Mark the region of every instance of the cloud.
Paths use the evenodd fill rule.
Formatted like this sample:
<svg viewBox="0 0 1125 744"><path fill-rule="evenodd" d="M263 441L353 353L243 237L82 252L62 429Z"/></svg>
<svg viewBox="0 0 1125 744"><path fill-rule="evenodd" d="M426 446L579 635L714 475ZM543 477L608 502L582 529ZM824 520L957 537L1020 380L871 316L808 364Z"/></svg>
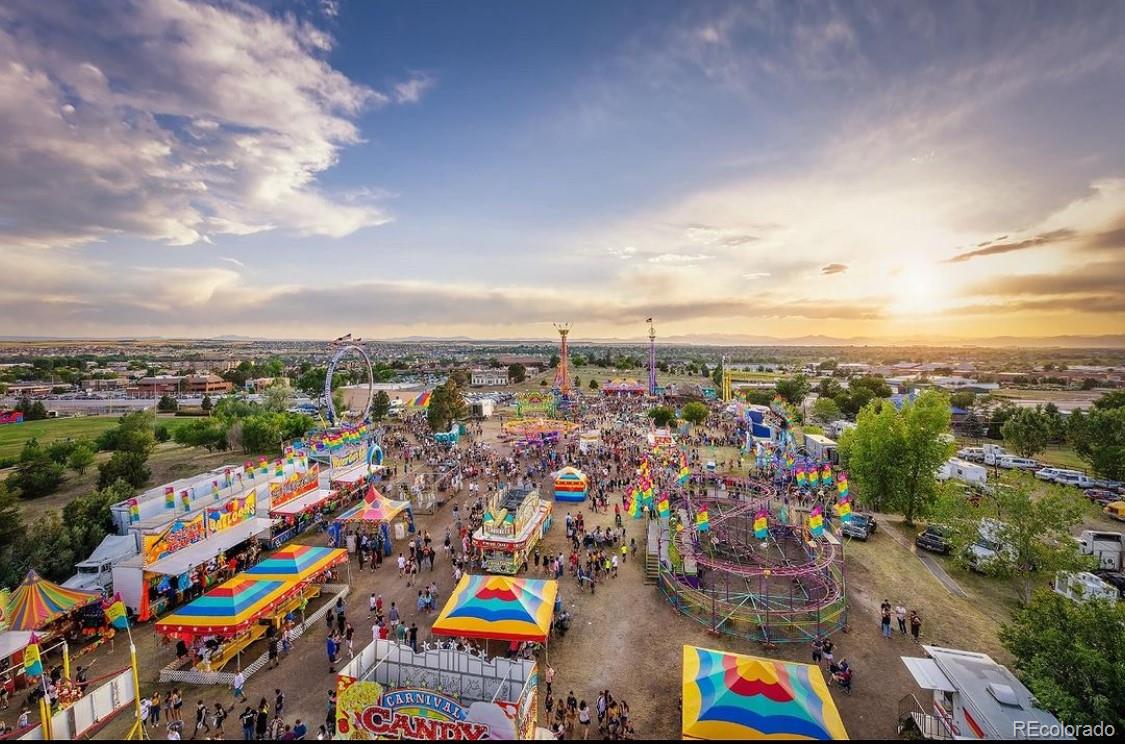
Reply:
<svg viewBox="0 0 1125 744"><path fill-rule="evenodd" d="M74 245L122 234L184 246L215 234L245 234L282 227L301 234L339 237L390 219L374 202L348 202L319 187L317 177L336 163L343 148L361 141L355 122L362 110L388 102L388 96L350 80L325 61L334 40L315 26L291 16L277 16L238 0L215 5L180 0L119 2L91 0L80 5L14 0L0 6L0 138L0 239L13 244L47 246Z"/></svg>
<svg viewBox="0 0 1125 744"><path fill-rule="evenodd" d="M423 74L415 74L407 80L398 83L393 86L394 101L401 104L413 104L419 102L425 93L434 86L435 80L430 76Z"/></svg>
<svg viewBox="0 0 1125 744"><path fill-rule="evenodd" d="M993 243L974 250L959 254L946 260L947 263L958 263L968 261L974 258L1007 253L1056 244L1074 238L1077 234L1075 230L1068 228L1062 228L1017 241Z"/></svg>
<svg viewBox="0 0 1125 744"><path fill-rule="evenodd" d="M821 267L821 274L828 275L843 273L848 270L848 266L840 263L831 263Z"/></svg>
<svg viewBox="0 0 1125 744"><path fill-rule="evenodd" d="M766 278L771 276L770 272L753 272L751 273L747 273L741 274L742 278L750 280L762 278Z"/></svg>
<svg viewBox="0 0 1125 744"><path fill-rule="evenodd" d="M687 254L663 253L652 256L647 259L649 263L662 264L677 264L690 265L703 261L712 260L714 256L706 254Z"/></svg>
<svg viewBox="0 0 1125 744"><path fill-rule="evenodd" d="M230 257L220 257L220 261L225 261L233 264L241 268L245 268L246 264L238 259Z"/></svg>

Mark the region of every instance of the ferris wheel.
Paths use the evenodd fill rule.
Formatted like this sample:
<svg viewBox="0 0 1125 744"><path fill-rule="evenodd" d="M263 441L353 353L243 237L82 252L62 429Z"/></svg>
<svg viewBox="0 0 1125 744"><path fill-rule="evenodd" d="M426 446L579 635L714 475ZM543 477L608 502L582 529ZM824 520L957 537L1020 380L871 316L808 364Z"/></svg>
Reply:
<svg viewBox="0 0 1125 744"><path fill-rule="evenodd" d="M337 347L330 361L326 372L323 395L330 426L342 423L354 423L367 420L370 416L374 393L374 379L372 366L369 356L363 348L353 343L348 343ZM334 376L346 367L366 376L367 397L365 405L358 411L337 411L332 396Z"/></svg>

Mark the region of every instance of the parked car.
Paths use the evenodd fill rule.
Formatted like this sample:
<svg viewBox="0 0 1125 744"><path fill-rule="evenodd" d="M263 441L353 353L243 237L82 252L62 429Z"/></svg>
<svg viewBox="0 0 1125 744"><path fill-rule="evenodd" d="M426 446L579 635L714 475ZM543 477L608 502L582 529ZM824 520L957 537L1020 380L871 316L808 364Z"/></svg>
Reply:
<svg viewBox="0 0 1125 744"><path fill-rule="evenodd" d="M1125 521L1125 501L1114 501L1105 505L1103 512L1110 518L1119 521Z"/></svg>
<svg viewBox="0 0 1125 744"><path fill-rule="evenodd" d="M1085 490L1085 495L1091 502L1103 507L1115 501L1120 497L1115 492L1102 488L1090 488Z"/></svg>
<svg viewBox="0 0 1125 744"><path fill-rule="evenodd" d="M948 554L952 551L952 546L948 538L948 529L939 525L936 525L928 527L916 537L915 544L917 547L930 552L941 554Z"/></svg>
<svg viewBox="0 0 1125 744"><path fill-rule="evenodd" d="M860 513L852 513L849 519L843 522L841 530L842 535L856 539L862 540L866 540L877 531L877 523L875 519L872 515Z"/></svg>
<svg viewBox="0 0 1125 744"><path fill-rule="evenodd" d="M979 523L977 540L966 548L969 566L972 571L985 572L989 564L993 561L1004 558L1013 558L1015 554L1013 547L1001 541L1000 535L1005 525L997 520L990 518L983 518Z"/></svg>

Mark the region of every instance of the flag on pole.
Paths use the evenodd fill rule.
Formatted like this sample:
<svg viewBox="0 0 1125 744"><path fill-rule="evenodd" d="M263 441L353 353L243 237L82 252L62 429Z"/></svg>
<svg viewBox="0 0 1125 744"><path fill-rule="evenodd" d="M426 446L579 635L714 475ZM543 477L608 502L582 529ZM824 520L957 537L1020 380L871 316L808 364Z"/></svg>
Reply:
<svg viewBox="0 0 1125 744"><path fill-rule="evenodd" d="M768 513L763 509L756 514L753 524L754 533L757 540L765 540L768 536Z"/></svg>
<svg viewBox="0 0 1125 744"><path fill-rule="evenodd" d="M165 507L168 509L175 509L175 489L171 486L166 486L164 490L165 500Z"/></svg>
<svg viewBox="0 0 1125 744"><path fill-rule="evenodd" d="M40 654L39 644L37 636L33 633L30 639L29 645L24 649L23 661L25 672L28 676L40 676L43 672L43 667Z"/></svg>
<svg viewBox="0 0 1125 744"><path fill-rule="evenodd" d="M129 512L129 523L136 523L140 521L140 517L139 502L135 497L128 500Z"/></svg>
<svg viewBox="0 0 1125 744"><path fill-rule="evenodd" d="M812 508L808 522L808 526L811 535L815 540L823 536L824 528L823 510L819 505Z"/></svg>
<svg viewBox="0 0 1125 744"><path fill-rule="evenodd" d="M710 529L709 520L709 514L706 508L702 508L696 515L696 527L699 532L705 532Z"/></svg>
<svg viewBox="0 0 1125 744"><path fill-rule="evenodd" d="M106 616L112 626L117 629L122 630L128 627L127 611L120 594L116 594L114 600L105 610Z"/></svg>

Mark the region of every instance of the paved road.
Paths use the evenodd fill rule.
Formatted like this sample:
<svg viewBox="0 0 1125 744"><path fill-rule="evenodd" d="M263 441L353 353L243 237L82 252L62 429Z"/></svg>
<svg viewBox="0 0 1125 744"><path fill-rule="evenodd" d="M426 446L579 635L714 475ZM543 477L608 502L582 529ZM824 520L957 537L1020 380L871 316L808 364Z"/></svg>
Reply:
<svg viewBox="0 0 1125 744"><path fill-rule="evenodd" d="M914 554L933 576L954 596L965 598L968 596L955 580L951 577L941 564L934 557L923 551L919 551L913 543L893 529L886 529L885 533L890 535L897 543Z"/></svg>

